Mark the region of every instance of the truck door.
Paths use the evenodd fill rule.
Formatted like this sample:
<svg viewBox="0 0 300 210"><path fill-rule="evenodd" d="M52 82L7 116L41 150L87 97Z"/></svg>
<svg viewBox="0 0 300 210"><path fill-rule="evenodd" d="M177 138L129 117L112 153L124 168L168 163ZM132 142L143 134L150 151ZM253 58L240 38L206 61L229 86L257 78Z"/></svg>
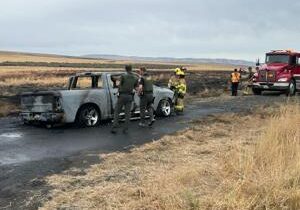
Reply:
<svg viewBox="0 0 300 210"><path fill-rule="evenodd" d="M114 110L115 107L118 99L118 87L120 83L121 75L118 74L114 75L109 75L111 74L107 75L107 81L110 100L110 113L113 114Z"/></svg>
<svg viewBox="0 0 300 210"><path fill-rule="evenodd" d="M296 58L296 63L293 74L296 81L296 89L299 90L300 90L300 55L297 55Z"/></svg>
<svg viewBox="0 0 300 210"><path fill-rule="evenodd" d="M97 102L99 107L100 107L101 113L103 115L102 118L105 119L108 117L109 117L109 113L108 106L109 97L106 92L107 92L105 84L106 80L103 75L94 75L92 81L92 93L91 95L94 99L95 97L95 102Z"/></svg>
<svg viewBox="0 0 300 210"><path fill-rule="evenodd" d="M103 86L103 81L100 74L98 75L87 74L83 75L77 76L72 79L72 83L69 87L72 92L71 96L68 97L68 106L71 107L76 107L71 109L71 110L75 110L76 113L78 109L78 108L85 104L90 103L96 104L100 110L101 112L101 118L103 119L107 118L107 103L108 99Z"/></svg>
<svg viewBox="0 0 300 210"><path fill-rule="evenodd" d="M137 93L137 91L135 91L134 95L134 99L133 103L134 101L132 108L132 110L137 111L139 111L140 103L140 98Z"/></svg>

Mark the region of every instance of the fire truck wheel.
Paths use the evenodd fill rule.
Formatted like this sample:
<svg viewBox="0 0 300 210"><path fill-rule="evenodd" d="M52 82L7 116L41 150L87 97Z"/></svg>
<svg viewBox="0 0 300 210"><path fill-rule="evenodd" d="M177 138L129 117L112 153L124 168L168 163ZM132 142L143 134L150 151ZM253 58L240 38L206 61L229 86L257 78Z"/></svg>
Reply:
<svg viewBox="0 0 300 210"><path fill-rule="evenodd" d="M291 80L290 85L289 83L289 87L286 93L287 96L294 96L296 93L296 85L294 80Z"/></svg>
<svg viewBox="0 0 300 210"><path fill-rule="evenodd" d="M259 89L257 89L253 88L252 91L254 95L261 95L262 93L263 92Z"/></svg>

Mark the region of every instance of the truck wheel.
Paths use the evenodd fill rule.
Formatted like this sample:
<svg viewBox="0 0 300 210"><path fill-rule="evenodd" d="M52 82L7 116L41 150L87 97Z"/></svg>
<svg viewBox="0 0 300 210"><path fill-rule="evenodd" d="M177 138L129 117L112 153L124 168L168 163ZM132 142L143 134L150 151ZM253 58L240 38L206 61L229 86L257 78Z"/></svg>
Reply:
<svg viewBox="0 0 300 210"><path fill-rule="evenodd" d="M52 129L53 128L53 124L49 123L45 124L45 127L48 129Z"/></svg>
<svg viewBox="0 0 300 210"><path fill-rule="evenodd" d="M98 108L94 105L88 104L89 105L85 105L79 109L78 117L76 121L79 126L82 127L93 127L99 125L100 121L100 112Z"/></svg>
<svg viewBox="0 0 300 210"><path fill-rule="evenodd" d="M171 102L169 100L165 99L164 99L160 101L157 108L157 111L156 111L159 116L168 117L171 115L172 107Z"/></svg>
<svg viewBox="0 0 300 210"><path fill-rule="evenodd" d="M33 124L33 123L27 120L24 120L23 123L24 125L29 126Z"/></svg>
<svg viewBox="0 0 300 210"><path fill-rule="evenodd" d="M289 87L286 93L287 96L294 96L296 93L296 85L294 80L291 80L290 85L289 83Z"/></svg>
<svg viewBox="0 0 300 210"><path fill-rule="evenodd" d="M263 92L259 89L257 89L253 88L252 91L254 95L261 95L262 93Z"/></svg>

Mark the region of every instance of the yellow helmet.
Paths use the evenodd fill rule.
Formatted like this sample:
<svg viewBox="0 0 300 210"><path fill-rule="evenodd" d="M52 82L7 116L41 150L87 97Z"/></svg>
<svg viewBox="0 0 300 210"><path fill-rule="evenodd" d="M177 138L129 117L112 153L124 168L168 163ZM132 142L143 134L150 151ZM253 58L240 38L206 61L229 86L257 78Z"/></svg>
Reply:
<svg viewBox="0 0 300 210"><path fill-rule="evenodd" d="M184 76L185 75L184 70L183 72L180 68L176 68L175 70L175 74L179 76Z"/></svg>
<svg viewBox="0 0 300 210"><path fill-rule="evenodd" d="M186 75L185 74L184 71L181 70L181 71L177 73L177 75L182 76Z"/></svg>
<svg viewBox="0 0 300 210"><path fill-rule="evenodd" d="M179 68L184 72L187 71L187 68L183 67Z"/></svg>
<svg viewBox="0 0 300 210"><path fill-rule="evenodd" d="M176 68L174 72L176 75L182 70L180 68Z"/></svg>

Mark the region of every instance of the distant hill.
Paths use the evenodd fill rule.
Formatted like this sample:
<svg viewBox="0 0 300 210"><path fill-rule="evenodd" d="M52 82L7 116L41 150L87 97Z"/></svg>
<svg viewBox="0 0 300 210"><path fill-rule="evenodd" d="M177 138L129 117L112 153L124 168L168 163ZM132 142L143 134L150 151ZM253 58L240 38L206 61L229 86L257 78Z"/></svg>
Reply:
<svg viewBox="0 0 300 210"><path fill-rule="evenodd" d="M91 54L82 56L73 56L52 54L40 53L14 52L10 51L0 51L0 68L8 68L12 66L27 67L49 67L80 68L124 68L124 65L130 63L135 67L144 66L150 69L172 69L181 65L187 66L190 71L229 71L238 66L244 67L254 65L254 63L249 61L228 59L215 59L193 58L182 58L160 57L150 57L128 56Z"/></svg>
<svg viewBox="0 0 300 210"><path fill-rule="evenodd" d="M88 54L90 55L85 55L81 57L88 58L99 59L120 60L142 61L145 62L153 62L174 63L178 63L199 64L215 64L228 65L247 66L251 66L255 65L255 62L248 61L244 60L224 59L220 58L216 59L202 58L182 58L162 57L149 57L129 56L114 55L98 54Z"/></svg>
<svg viewBox="0 0 300 210"><path fill-rule="evenodd" d="M102 59L100 59L86 58L77 56L59 55L55 54L37 53L24 52L4 51L0 51L0 62L49 62L70 63L104 63L109 61Z"/></svg>

